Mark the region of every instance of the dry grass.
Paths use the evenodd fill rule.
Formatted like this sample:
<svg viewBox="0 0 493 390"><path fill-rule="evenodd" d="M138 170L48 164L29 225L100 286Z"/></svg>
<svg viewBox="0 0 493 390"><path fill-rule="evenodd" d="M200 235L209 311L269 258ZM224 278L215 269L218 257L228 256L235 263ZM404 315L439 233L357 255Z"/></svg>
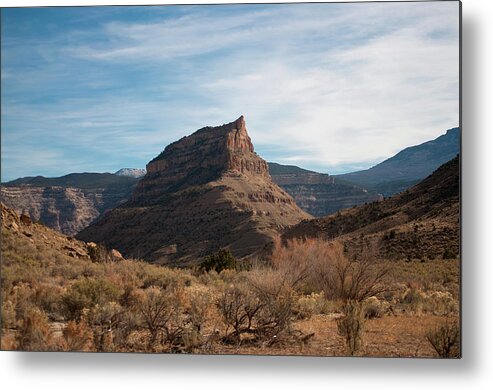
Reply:
<svg viewBox="0 0 493 390"><path fill-rule="evenodd" d="M40 241L2 229L2 349L69 351L123 351L193 353L221 353L341 356L350 354L340 325L344 318L345 299L349 296L361 302L364 324L361 334L362 340L358 354L366 356L439 356L427 339L427 334L447 319L456 319L458 303L458 263L441 260L426 262L400 262L392 265L392 272L385 274L385 279L378 276L387 265L369 258L367 263L348 260L340 246L320 240L296 241L283 246L278 243L270 264L257 265L247 271L225 270L221 272L195 273L152 265L138 261L100 262L71 257L52 248L48 240Z"/></svg>

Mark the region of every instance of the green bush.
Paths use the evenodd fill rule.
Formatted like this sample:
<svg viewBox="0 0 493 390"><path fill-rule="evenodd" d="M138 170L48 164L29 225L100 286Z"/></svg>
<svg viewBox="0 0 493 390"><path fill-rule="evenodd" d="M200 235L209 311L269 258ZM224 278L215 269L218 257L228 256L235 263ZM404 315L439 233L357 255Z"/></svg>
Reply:
<svg viewBox="0 0 493 390"><path fill-rule="evenodd" d="M67 319L72 320L78 320L81 316L84 309L90 309L96 305L114 301L115 303L121 294L120 289L114 284L103 279L84 278L75 282L66 293L62 296L62 302Z"/></svg>
<svg viewBox="0 0 493 390"><path fill-rule="evenodd" d="M91 259L95 262L100 262L104 263L111 262L116 260L115 257L110 250L107 249L104 245L100 244L95 244L97 245L92 245L88 246L88 253Z"/></svg>
<svg viewBox="0 0 493 390"><path fill-rule="evenodd" d="M207 272L213 270L219 273L220 272L227 269L237 269L237 261L229 250L225 249L221 249L218 253L208 256L200 265L200 269Z"/></svg>

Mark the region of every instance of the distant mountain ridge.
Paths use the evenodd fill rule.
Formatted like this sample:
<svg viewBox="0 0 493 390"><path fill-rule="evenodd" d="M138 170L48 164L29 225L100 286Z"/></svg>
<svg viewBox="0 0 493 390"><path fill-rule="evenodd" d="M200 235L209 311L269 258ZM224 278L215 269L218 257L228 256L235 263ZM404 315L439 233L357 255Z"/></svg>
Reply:
<svg viewBox="0 0 493 390"><path fill-rule="evenodd" d="M390 196L412 187L438 167L443 159L452 158L459 152L460 128L452 128L437 139L407 148L381 163L367 170L340 175L323 174L291 165L268 163L268 168L272 181L293 197L297 205L303 210L316 217L326 216L350 207L379 200L384 196ZM41 222L68 235L74 235L107 212L128 200L138 182L146 173L145 169L123 168L114 173L74 173L54 178L40 176L19 178L2 184L0 199L19 213L26 212L33 219ZM150 163L151 170L163 168L163 152ZM197 167L192 175L205 174L209 176L208 169ZM240 159L236 163L240 169L249 168ZM266 170L263 166L258 166L256 170ZM210 127L199 130L206 133ZM218 161L225 157L215 156ZM193 158L193 154L185 158Z"/></svg>
<svg viewBox="0 0 493 390"><path fill-rule="evenodd" d="M145 169L133 168L123 168L115 172L115 175L120 176L126 176L130 177L139 178L145 176L146 172L146 170Z"/></svg>
<svg viewBox="0 0 493 390"><path fill-rule="evenodd" d="M460 147L460 129L456 127L446 131L446 133L433 140L414 146L409 147L404 149L395 155L369 169L335 176L341 178L387 196L403 191L415 184L429 175L440 166L453 158L459 153Z"/></svg>
<svg viewBox="0 0 493 390"><path fill-rule="evenodd" d="M81 188L87 189L88 188L126 187L130 184L132 185L136 183L136 178L123 175L118 175L110 173L72 173L59 177L48 177L40 176L19 178L2 184L2 185L7 186L29 185L35 187L46 187L55 186Z"/></svg>

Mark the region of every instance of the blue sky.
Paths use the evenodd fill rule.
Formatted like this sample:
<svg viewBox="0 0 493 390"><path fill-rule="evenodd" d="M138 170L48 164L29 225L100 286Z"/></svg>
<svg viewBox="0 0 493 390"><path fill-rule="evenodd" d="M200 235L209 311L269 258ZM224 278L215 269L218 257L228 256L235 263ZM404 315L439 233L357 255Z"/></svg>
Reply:
<svg viewBox="0 0 493 390"><path fill-rule="evenodd" d="M427 2L423 3L377 3L192 6L45 8L1 9L1 74L1 144L2 181L33 175L57 176L73 172L112 172L124 167L143 167L168 144L204 126L223 124L245 114L249 132L258 154L269 161L295 165L328 173L340 173L369 167L406 147L433 139L459 123L459 11L457 2Z"/></svg>

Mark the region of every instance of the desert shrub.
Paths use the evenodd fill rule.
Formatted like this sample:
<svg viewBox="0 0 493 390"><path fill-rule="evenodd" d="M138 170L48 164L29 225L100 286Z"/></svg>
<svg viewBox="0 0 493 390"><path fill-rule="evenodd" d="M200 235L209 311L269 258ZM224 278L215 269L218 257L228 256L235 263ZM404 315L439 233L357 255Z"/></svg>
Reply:
<svg viewBox="0 0 493 390"><path fill-rule="evenodd" d="M93 335L92 331L86 322L82 321L78 323L74 321L69 321L64 329L62 334L64 343L62 348L67 351L90 351L92 347L92 341Z"/></svg>
<svg viewBox="0 0 493 390"><path fill-rule="evenodd" d="M10 300L2 299L1 314L1 325L3 329L5 329L14 328L16 324L16 316L15 307L14 303Z"/></svg>
<svg viewBox="0 0 493 390"><path fill-rule="evenodd" d="M282 275L285 284L296 290L304 292L316 292L323 291L328 300L355 300L360 301L383 292L387 289L386 279L389 268L376 259L375 250L370 247L362 248L356 259L351 259L348 253L344 252L344 246L339 242L316 239L297 240L297 239L287 241L283 246L279 240L274 242L271 258L272 268Z"/></svg>
<svg viewBox="0 0 493 390"><path fill-rule="evenodd" d="M204 342L204 338L200 331L199 331L193 326L188 326L183 329L181 336L183 347L183 351L190 353L196 352L198 350L203 346Z"/></svg>
<svg viewBox="0 0 493 390"><path fill-rule="evenodd" d="M142 324L149 333L148 348L153 349L160 345L164 344L172 351L180 347L181 337L183 333L185 324L182 311L184 302L181 289L175 288L161 289L156 287L152 287L140 292L138 299L136 308L140 315L142 320Z"/></svg>
<svg viewBox="0 0 493 390"><path fill-rule="evenodd" d="M220 295L216 304L226 327L224 341L234 341L239 344L243 341L242 336L249 336L250 341L261 342L272 342L277 341L282 333L289 329L293 316L294 292L286 283L285 275L273 269L264 268L252 270L246 274L244 279L226 287Z"/></svg>
<svg viewBox="0 0 493 390"><path fill-rule="evenodd" d="M33 290L29 284L25 283L20 283L12 289L13 294L12 296L15 307L15 313L17 321L22 321L26 316L28 311L32 309L33 305L31 301L33 294Z"/></svg>
<svg viewBox="0 0 493 390"><path fill-rule="evenodd" d="M52 334L49 325L48 318L44 312L37 308L31 307L26 310L18 328L16 336L17 346L19 350L32 351L48 351L52 349L50 344L52 340Z"/></svg>
<svg viewBox="0 0 493 390"><path fill-rule="evenodd" d="M50 319L58 320L62 320L62 312L61 301L62 289L57 286L53 286L52 284L39 284L33 288L32 300L33 304L40 308L47 314Z"/></svg>
<svg viewBox="0 0 493 390"><path fill-rule="evenodd" d="M460 332L459 325L455 322L448 321L429 331L425 336L440 357L445 358L456 358L460 357Z"/></svg>
<svg viewBox="0 0 493 390"><path fill-rule="evenodd" d="M217 302L217 306L220 313L226 326L226 335L225 340L228 341L234 338L239 345L241 341L241 335L244 333L249 333L253 332L253 328L256 315L262 309L263 305L255 294L243 284L238 284L227 287L221 294Z"/></svg>
<svg viewBox="0 0 493 390"><path fill-rule="evenodd" d="M368 298L382 293L388 290L388 284L386 280L389 270L387 266L376 261L373 250L367 248L357 259L350 259L344 252L343 247L340 243L334 242L325 242L319 244L323 249L317 257L314 272L314 279L319 287L324 292L327 299L339 299L345 301L356 301L361 302Z"/></svg>
<svg viewBox="0 0 493 390"><path fill-rule="evenodd" d="M205 272L207 273L201 272L201 274L197 276L199 282L204 285L213 288L220 287L224 284L222 279L218 273L212 270L213 271Z"/></svg>
<svg viewBox="0 0 493 390"><path fill-rule="evenodd" d="M191 285L193 281L193 278L187 270L179 270L162 267L158 267L147 264L141 264L141 268L135 270L141 282L139 287L146 289L149 287L159 287L165 289L172 287Z"/></svg>
<svg viewBox="0 0 493 390"><path fill-rule="evenodd" d="M208 289L196 289L188 292L188 296L185 314L185 325L181 336L183 348L184 351L190 353L195 352L202 349L207 340L206 339L203 334L204 323L211 317L212 311L212 297Z"/></svg>
<svg viewBox="0 0 493 390"><path fill-rule="evenodd" d="M215 254L208 256L200 265L200 269L207 272L213 270L219 273L224 270L229 269L237 269L237 262L231 252L227 249L222 249Z"/></svg>
<svg viewBox="0 0 493 390"><path fill-rule="evenodd" d="M382 317L389 308L389 304L386 302L381 302L377 297L371 297L366 299L363 303L364 317L367 319L378 318Z"/></svg>
<svg viewBox="0 0 493 390"><path fill-rule="evenodd" d="M120 351L127 351L130 349L129 342L129 338L132 333L140 329L140 325L138 316L135 311L128 308L124 308L126 309L119 314L116 319L112 326L112 341L114 349Z"/></svg>
<svg viewBox="0 0 493 390"><path fill-rule="evenodd" d="M428 293L426 297L426 311L430 312L436 315L444 315L457 314L459 311L459 304L458 300L454 299L450 292L442 291L433 291Z"/></svg>
<svg viewBox="0 0 493 390"><path fill-rule="evenodd" d="M313 271L313 265L316 264L316 259L324 255L325 245L326 241L315 239L300 240L298 239L289 240L284 244L278 239L274 241L270 262L272 267L279 275L283 279L283 283L291 288L299 290L304 290L310 293L310 282L309 278Z"/></svg>
<svg viewBox="0 0 493 390"><path fill-rule="evenodd" d="M345 301L344 310L344 316L337 320L338 334L344 338L347 350L348 353L352 356L361 351L364 345L363 334L364 336L364 331L365 315L362 303L354 300Z"/></svg>
<svg viewBox="0 0 493 390"><path fill-rule="evenodd" d="M399 301L409 312L417 314L426 313L430 313L436 315L449 315L458 313L459 309L458 299L457 301L450 292L444 291L431 291L427 292L415 287L411 287L406 289L402 295L398 299Z"/></svg>
<svg viewBox="0 0 493 390"><path fill-rule="evenodd" d="M120 260L115 257L111 250L108 250L104 245L100 244L95 244L97 245L89 245L88 248L88 253L92 261L97 262L105 263Z"/></svg>
<svg viewBox="0 0 493 390"><path fill-rule="evenodd" d="M425 298L425 294L420 289L413 287L407 289L400 300L404 304L408 305L410 311L417 313L421 312L424 304Z"/></svg>
<svg viewBox="0 0 493 390"><path fill-rule="evenodd" d="M65 315L70 320L78 320L81 316L83 309L90 309L95 305L113 301L117 301L122 291L121 291L119 287L105 279L101 279L83 278L84 279L77 280L62 297L62 303Z"/></svg>
<svg viewBox="0 0 493 390"><path fill-rule="evenodd" d="M308 295L303 295L296 300L293 307L293 313L297 318L304 319L308 319L317 314L327 314L331 312L334 308L330 304L330 302L325 299L323 292L321 293L312 293Z"/></svg>
<svg viewBox="0 0 493 390"><path fill-rule="evenodd" d="M294 289L298 284L300 274L293 279L292 276L298 273L286 272L286 268L276 268L272 269L262 268L258 268L249 272L247 277L250 287L254 292L258 301L262 303L262 309L258 313L256 332L257 338L262 339L272 339L275 335L276 339L283 332L289 329L293 316L293 309L295 298L295 293Z"/></svg>
<svg viewBox="0 0 493 390"><path fill-rule="evenodd" d="M94 344L97 351L112 351L114 346L113 343L113 331L118 328L120 321L120 317L123 313L123 309L117 302L104 302L106 303L97 304L89 310L86 317L89 324L90 324L94 334Z"/></svg>
<svg viewBox="0 0 493 390"><path fill-rule="evenodd" d="M189 306L186 312L189 322L193 329L200 333L203 325L206 321L211 311L211 307L212 299L208 291L198 290L200 291L194 291L189 293Z"/></svg>
<svg viewBox="0 0 493 390"><path fill-rule="evenodd" d="M257 320L256 337L260 340L267 340L271 342L277 341L279 337L284 331L289 330L292 321L293 313L293 294L288 291L273 295L265 291L258 292L260 300L265 305L259 313Z"/></svg>

